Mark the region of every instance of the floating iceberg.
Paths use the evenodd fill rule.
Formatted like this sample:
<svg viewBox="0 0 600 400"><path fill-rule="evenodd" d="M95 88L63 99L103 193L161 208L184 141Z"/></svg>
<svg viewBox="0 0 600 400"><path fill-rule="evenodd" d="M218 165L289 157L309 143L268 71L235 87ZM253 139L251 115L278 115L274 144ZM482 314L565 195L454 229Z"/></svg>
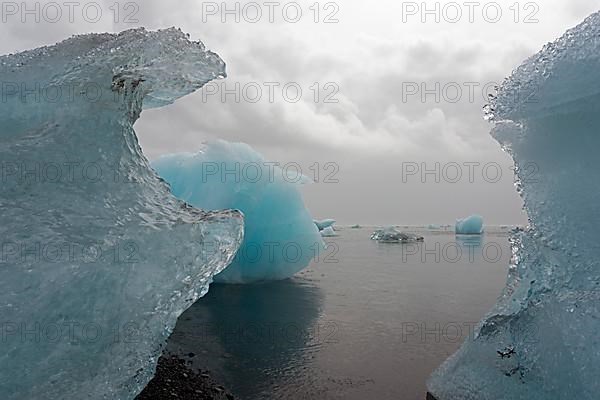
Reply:
<svg viewBox="0 0 600 400"><path fill-rule="evenodd" d="M478 215L474 215L464 219L460 219L456 221L455 229L455 233L458 234L468 235L475 234L483 234L483 218Z"/></svg>
<svg viewBox="0 0 600 400"><path fill-rule="evenodd" d="M425 239L420 236L411 234L407 234L399 231L393 227L386 227L388 228L378 229L371 235L371 239L374 240L385 243L409 243L421 241Z"/></svg>
<svg viewBox="0 0 600 400"><path fill-rule="evenodd" d="M525 61L501 86L497 96L486 109L487 117L496 124L492 134L513 157L516 168L517 187L523 198L531 222L527 230L513 232L511 239L513 254L506 287L497 304L480 324L473 337L435 372L428 383L429 390L438 400L471 399L566 399L597 400L600 387L597 370L600 365L600 350L597 334L600 324L600 246L596 232L600 221L600 189L598 148L600 144L600 89L597 83L600 79L600 13L595 13L555 42L547 44L541 52ZM535 165L535 176L524 165Z"/></svg>
<svg viewBox="0 0 600 400"><path fill-rule="evenodd" d="M230 143L220 140L205 144L199 152L164 156L152 163L159 175L168 182L174 195L192 205L206 210L237 209L243 211L245 223L244 241L233 261L225 270L215 277L215 281L229 283L245 283L289 278L306 267L319 251L324 249L322 240L302 199L298 185L290 182L281 169L268 162L248 145L241 143Z"/></svg>
<svg viewBox="0 0 600 400"><path fill-rule="evenodd" d="M321 231L329 227L332 227L336 222L335 220L331 219L324 219L326 220L317 221L319 220L314 220L314 223L317 227L319 231Z"/></svg>
<svg viewBox="0 0 600 400"><path fill-rule="evenodd" d="M332 226L328 226L320 232L321 236L326 237L333 237L338 236L337 232L334 230Z"/></svg>
<svg viewBox="0 0 600 400"><path fill-rule="evenodd" d="M141 150L132 126L144 108L166 105L225 74L225 63L200 42L192 42L179 30L171 29L155 32L138 29L116 34L93 34L74 37L56 45L0 58L0 74L3 80L3 103L0 115L1 205L0 237L3 241L0 257L0 318L2 325L2 345L0 349L0 397L4 400L37 399L131 399L150 381L163 342L167 339L179 315L206 292L213 276L229 264L242 241L243 219L238 211L206 212L190 207L172 196L167 185L153 172ZM217 247L208 253L203 244L212 241Z"/></svg>

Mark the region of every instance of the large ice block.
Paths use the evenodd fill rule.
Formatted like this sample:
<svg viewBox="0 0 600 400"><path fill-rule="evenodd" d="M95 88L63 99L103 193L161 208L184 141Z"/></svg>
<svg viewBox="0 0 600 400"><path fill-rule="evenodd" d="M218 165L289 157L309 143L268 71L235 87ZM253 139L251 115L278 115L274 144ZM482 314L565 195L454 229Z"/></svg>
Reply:
<svg viewBox="0 0 600 400"><path fill-rule="evenodd" d="M227 283L245 283L286 279L305 268L324 248L317 228L304 204L299 188L303 180L287 176L283 170L267 160L248 145L243 143L231 143L221 140L208 142L196 153L171 154L161 157L152 164L162 178L169 182L174 195L192 205L206 210L237 209L243 212L245 223L244 241L234 259L226 269L215 277L215 281Z"/></svg>
<svg viewBox="0 0 600 400"><path fill-rule="evenodd" d="M600 142L600 13L595 13L523 63L500 87L498 95L486 109L486 116L496 124L492 134L513 157L516 169L516 185L523 198L531 223L527 230L514 232L511 238L513 253L506 287L496 306L480 324L473 339L468 341L434 373L427 385L438 400L482 399L505 400L597 399L600 388L597 371L600 366L600 345L597 332L600 327L600 245L597 230L600 220L600 158L597 153Z"/></svg>
<svg viewBox="0 0 600 400"><path fill-rule="evenodd" d="M167 186L150 167L139 146L133 127L143 108L166 105L225 74L225 63L200 42L192 42L179 30L171 29L155 32L137 29L117 34L96 34L74 37L56 45L0 58L0 74L4 82L0 114L1 206L0 235L2 242L0 258L0 397L4 400L43 399L132 399L152 377L162 343L167 339L179 315L206 291L213 276L228 265L242 240L243 220L238 211L206 212L189 206L172 196ZM207 252L204 243L208 241L217 247Z"/></svg>

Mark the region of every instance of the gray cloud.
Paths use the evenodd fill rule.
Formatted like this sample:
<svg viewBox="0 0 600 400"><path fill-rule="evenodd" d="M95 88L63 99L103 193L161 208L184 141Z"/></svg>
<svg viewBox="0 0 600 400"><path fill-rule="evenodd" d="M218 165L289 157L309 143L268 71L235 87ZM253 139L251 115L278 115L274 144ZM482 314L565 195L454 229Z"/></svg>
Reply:
<svg viewBox="0 0 600 400"><path fill-rule="evenodd" d="M469 213L480 212L493 224L524 223L520 200L514 190L510 170L510 160L488 134L489 126L482 118L481 109L485 103L482 86L490 82L498 82L523 60L595 9L580 0L566 5L558 0L541 3L537 24L514 23L508 16L498 25L479 20L474 23L422 23L417 19L402 24L400 3L386 0L376 6L353 0L340 3L339 24L315 24L309 13L296 25L280 20L275 23L223 23L214 16L203 23L202 2L185 0L176 3L144 0L135 16L140 22L126 22L123 9L116 24L109 8L114 1L98 1L106 15L96 24L77 17L73 23L23 23L11 19L0 27L4 40L0 45L4 53L52 43L76 33L117 31L140 25L153 29L177 25L219 54L228 64L228 79L217 83L229 88L250 83L262 86L263 98L255 104L243 98L237 103L230 94L223 103L218 95L208 95L206 89L163 109L145 111L136 126L142 146L150 159L164 153L194 150L205 140L213 138L247 142L275 161L300 163L308 171L311 165L331 162L339 166L337 184L316 183L305 188L307 204L317 217L334 217L349 223L444 223ZM480 179L472 183L402 182L403 163L470 162L498 163L503 166L503 180L493 184ZM423 102L417 94L402 99L407 84L425 85L429 88L451 84L463 87L463 96L456 102L443 98L438 102L429 94ZM294 83L302 88L302 97L296 104L285 100L278 88L273 102L267 101L265 82ZM337 84L336 103L323 103L327 83ZM473 100L469 99L466 83L479 84ZM318 82L320 100L315 103L313 86ZM313 2L299 2L306 11Z"/></svg>

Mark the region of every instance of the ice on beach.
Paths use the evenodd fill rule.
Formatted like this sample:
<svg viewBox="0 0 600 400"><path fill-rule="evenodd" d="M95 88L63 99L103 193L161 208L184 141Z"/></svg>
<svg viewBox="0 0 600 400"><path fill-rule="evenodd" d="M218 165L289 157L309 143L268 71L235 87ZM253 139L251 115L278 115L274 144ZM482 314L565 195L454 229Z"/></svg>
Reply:
<svg viewBox="0 0 600 400"><path fill-rule="evenodd" d="M301 185L290 181L280 168L274 166L248 145L243 143L232 143L219 140L206 143L198 152L163 156L151 164L161 177L168 182L174 195L192 205L205 210L238 209L245 215L244 241L231 264L214 279L218 282L239 283L286 279L305 268L324 246L318 230L305 206L299 189Z"/></svg>
<svg viewBox="0 0 600 400"><path fill-rule="evenodd" d="M506 286L498 302L479 325L473 338L469 340L435 372L428 383L429 391L439 400L493 399L530 400L564 399L595 400L600 392L598 331L600 327L600 247L597 231L600 220L599 138L600 119L600 13L595 13L556 41L548 44L537 54L529 58L501 85L497 96L485 110L487 118L496 124L491 134L514 159L517 189L522 196L530 221L527 230L514 230L510 239L513 253ZM533 178L527 166L535 165L536 174Z"/></svg>
<svg viewBox="0 0 600 400"><path fill-rule="evenodd" d="M479 234L483 233L483 218L478 215L474 215L466 218L457 220L455 226L455 234L463 234L467 235L474 234Z"/></svg>
<svg viewBox="0 0 600 400"><path fill-rule="evenodd" d="M325 229L329 227L332 227L336 222L335 220L331 219L326 219L322 220L314 220L314 223L317 227L319 231L323 231Z"/></svg>
<svg viewBox="0 0 600 400"><path fill-rule="evenodd" d="M178 316L206 292L213 276L229 264L242 241L243 219L238 211L205 212L186 205L171 194L167 185L157 176L142 153L133 126L143 108L166 105L225 74L225 63L200 42L191 42L182 31L171 29L155 32L137 29L117 34L93 34L73 37L56 45L0 58L0 74L4 82L17 83L3 89L3 102L0 117L2 169L0 235L4 243L0 265L0 318L4 327L0 352L0 396L1 400L100 399L133 399L151 378L163 344L169 336ZM52 100L39 99L30 87L52 94ZM214 246L209 253L204 244L209 242ZM19 90L20 85L32 91L28 94Z"/></svg>

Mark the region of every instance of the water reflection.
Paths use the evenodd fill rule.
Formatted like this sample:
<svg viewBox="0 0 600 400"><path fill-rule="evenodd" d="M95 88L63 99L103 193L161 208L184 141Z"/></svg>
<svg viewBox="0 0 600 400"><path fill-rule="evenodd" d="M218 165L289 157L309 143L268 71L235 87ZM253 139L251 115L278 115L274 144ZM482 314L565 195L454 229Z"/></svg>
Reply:
<svg viewBox="0 0 600 400"><path fill-rule="evenodd" d="M197 302L181 316L167 346L168 350L185 356L193 352L192 362L195 367L211 370L215 377L241 398L265 398L288 380L298 380L300 374L307 370L305 365L328 337L335 334L336 326L317 323L323 299L322 290L298 278L279 282L249 285L212 285L208 294Z"/></svg>
<svg viewBox="0 0 600 400"><path fill-rule="evenodd" d="M208 294L181 316L168 348L184 354L192 352L196 367L210 369L216 378L243 400L267 399L271 400L296 399L343 400L385 399L420 400L425 399L425 382L429 375L470 336L473 328L494 303L506 280L506 270L511 254L506 233L488 232L484 235L455 236L454 232L415 232L425 237L425 242L402 244L381 244L369 239L372 229L346 229L340 236L327 239L331 250L293 280L260 285L234 286L212 286Z"/></svg>
<svg viewBox="0 0 600 400"><path fill-rule="evenodd" d="M466 248L481 248L484 236L485 235L460 235L456 234L456 240L458 244Z"/></svg>

